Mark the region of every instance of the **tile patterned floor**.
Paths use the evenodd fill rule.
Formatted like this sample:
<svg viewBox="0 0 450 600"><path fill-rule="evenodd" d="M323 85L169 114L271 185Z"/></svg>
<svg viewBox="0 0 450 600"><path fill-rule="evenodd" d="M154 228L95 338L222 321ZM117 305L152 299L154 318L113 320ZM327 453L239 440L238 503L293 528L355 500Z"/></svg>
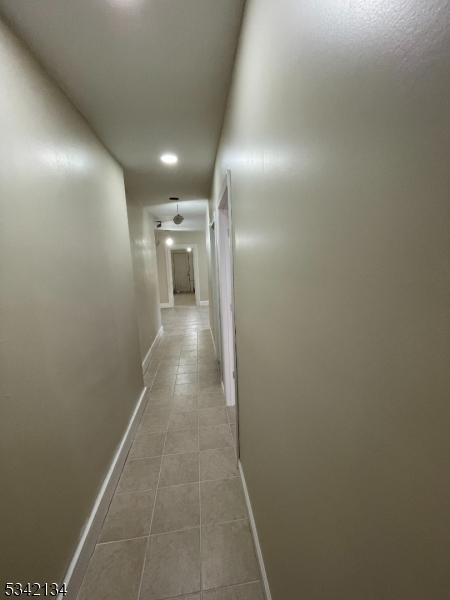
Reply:
<svg viewBox="0 0 450 600"><path fill-rule="evenodd" d="M226 408L217 370L208 323L208 308L178 307L163 310L164 335L144 377L148 390L146 407L77 600L264 600L234 449L234 411Z"/></svg>

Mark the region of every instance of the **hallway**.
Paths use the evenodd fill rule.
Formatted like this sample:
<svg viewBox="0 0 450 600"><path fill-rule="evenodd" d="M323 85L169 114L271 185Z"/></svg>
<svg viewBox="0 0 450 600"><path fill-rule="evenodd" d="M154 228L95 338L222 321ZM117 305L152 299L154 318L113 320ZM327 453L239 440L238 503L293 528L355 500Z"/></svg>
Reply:
<svg viewBox="0 0 450 600"><path fill-rule="evenodd" d="M257 565L234 448L234 412L226 407L218 374L208 320L208 308L178 307L163 310L164 333L153 360L145 374L148 402L80 592L79 599L156 600L175 598L194 600L263 600Z"/></svg>
<svg viewBox="0 0 450 600"><path fill-rule="evenodd" d="M450 0L358 0L350 3L333 0L0 0L0 482L0 598L57 593L60 600L443 600L448 598L450 373L449 191L450 187Z"/></svg>

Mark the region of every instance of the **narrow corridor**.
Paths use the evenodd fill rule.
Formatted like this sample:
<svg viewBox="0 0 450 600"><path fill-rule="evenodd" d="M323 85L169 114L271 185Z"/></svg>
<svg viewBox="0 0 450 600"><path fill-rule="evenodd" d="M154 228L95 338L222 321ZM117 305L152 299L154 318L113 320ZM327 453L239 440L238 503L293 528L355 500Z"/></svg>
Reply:
<svg viewBox="0 0 450 600"><path fill-rule="evenodd" d="M450 356L449 197L450 183L450 0L63 0L0 0L0 598L58 595L58 600L449 600Z"/></svg>
<svg viewBox="0 0 450 600"><path fill-rule="evenodd" d="M257 563L234 448L235 422L234 410L226 407L218 372L208 320L208 308L177 307L163 310L164 335L144 376L147 387L147 405L80 591L79 600L136 600L159 600L173 598L189 600L263 600Z"/></svg>

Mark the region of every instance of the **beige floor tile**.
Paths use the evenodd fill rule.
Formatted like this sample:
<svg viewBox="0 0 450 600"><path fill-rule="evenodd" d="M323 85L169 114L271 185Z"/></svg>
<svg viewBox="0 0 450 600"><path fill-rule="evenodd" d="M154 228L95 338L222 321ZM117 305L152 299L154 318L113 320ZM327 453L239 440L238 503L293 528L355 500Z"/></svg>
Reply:
<svg viewBox="0 0 450 600"><path fill-rule="evenodd" d="M160 389L165 389L168 387L172 387L175 383L175 378L172 379L174 380L161 379L157 379L157 377L156 376L151 385L151 390L156 391Z"/></svg>
<svg viewBox="0 0 450 600"><path fill-rule="evenodd" d="M183 364L197 364L197 357L196 352L194 356L194 354L191 356L186 356L180 357L180 362L179 360L180 365Z"/></svg>
<svg viewBox="0 0 450 600"><path fill-rule="evenodd" d="M139 429L139 434L145 431L150 433L161 432L166 432L169 420L170 410L165 408L152 408L145 411L141 421Z"/></svg>
<svg viewBox="0 0 450 600"><path fill-rule="evenodd" d="M170 387L166 387L164 388L160 388L156 390L151 390L148 392L148 396L149 400L154 399L152 400L170 398L172 395L173 389Z"/></svg>
<svg viewBox="0 0 450 600"><path fill-rule="evenodd" d="M219 426L207 427L200 427L199 432L199 446L200 450L217 449L233 446L233 439L231 434L230 425L217 425Z"/></svg>
<svg viewBox="0 0 450 600"><path fill-rule="evenodd" d="M203 600L264 600L262 588L260 582L255 582L251 583L212 590L203 592Z"/></svg>
<svg viewBox="0 0 450 600"><path fill-rule="evenodd" d="M197 429L198 425L198 414L196 410L192 411L185 411L173 412L169 420L168 430L171 431L191 429Z"/></svg>
<svg viewBox="0 0 450 600"><path fill-rule="evenodd" d="M190 363L192 364L187 364L179 365L178 370L178 375L183 374L188 374L192 373L196 374L197 372L197 364L195 363Z"/></svg>
<svg viewBox="0 0 450 600"><path fill-rule="evenodd" d="M221 380L219 374L214 372L213 373L207 372L199 371L198 382L200 386L200 387L205 386L210 386L215 384L219 384Z"/></svg>
<svg viewBox="0 0 450 600"><path fill-rule="evenodd" d="M184 395L180 396L173 397L172 406L173 410L177 412L183 411L187 411L196 410L198 406L198 401L196 395Z"/></svg>
<svg viewBox="0 0 450 600"><path fill-rule="evenodd" d="M125 492L142 491L155 488L157 484L161 461L161 457L155 457L155 458L133 459L127 461L124 467L117 489L118 492Z"/></svg>
<svg viewBox="0 0 450 600"><path fill-rule="evenodd" d="M164 433L139 433L136 437L131 448L129 458L145 458L154 457L162 455L165 435Z"/></svg>
<svg viewBox="0 0 450 600"><path fill-rule="evenodd" d="M99 542L103 542L140 537L149 535L155 493L153 490L145 492L123 493L116 494L112 501L99 538Z"/></svg>
<svg viewBox="0 0 450 600"><path fill-rule="evenodd" d="M202 527L202 580L204 589L223 587L257 580L259 576L258 568L248 521L243 520L229 523L212 524Z"/></svg>
<svg viewBox="0 0 450 600"><path fill-rule="evenodd" d="M198 398L198 409L217 407L221 407L225 408L225 399L222 393L214 393L202 394L200 391Z"/></svg>
<svg viewBox="0 0 450 600"><path fill-rule="evenodd" d="M233 448L226 448L224 449L209 450L200 452L200 477L201 481L207 480L224 479L238 476L237 461L235 453Z"/></svg>
<svg viewBox="0 0 450 600"><path fill-rule="evenodd" d="M143 576L140 600L157 600L190 594L200 591L200 540L199 529L191 529L186 531L156 535L151 535Z"/></svg>
<svg viewBox="0 0 450 600"><path fill-rule="evenodd" d="M139 588L142 569L147 543L147 537L138 539L97 545L90 561L89 566L78 596L78 600L136 600Z"/></svg>
<svg viewBox="0 0 450 600"><path fill-rule="evenodd" d="M178 396L187 395L189 396L198 394L198 388L197 384L179 384L174 387L174 396Z"/></svg>
<svg viewBox="0 0 450 600"><path fill-rule="evenodd" d="M201 482L201 510L202 524L206 524L216 522L223 522L247 518L247 513L240 478L236 477L237 478L214 481Z"/></svg>
<svg viewBox="0 0 450 600"><path fill-rule="evenodd" d="M160 363L159 368L161 368L173 366L178 366L179 362L179 358L178 356L168 357L170 356L166 356L161 359Z"/></svg>
<svg viewBox="0 0 450 600"><path fill-rule="evenodd" d="M157 376L165 377L166 376L173 377L177 374L178 370L178 365L176 364L172 364L174 365L168 365L159 367L157 370Z"/></svg>
<svg viewBox="0 0 450 600"><path fill-rule="evenodd" d="M224 397L223 390L221 384L217 384L213 385L203 385L199 391L199 396L204 396L213 394L217 394L222 396L223 397Z"/></svg>
<svg viewBox="0 0 450 600"><path fill-rule="evenodd" d="M196 372L192 372L190 373L181 373L177 375L176 380L176 385L185 384L193 384L197 383L198 377L197 373Z"/></svg>
<svg viewBox="0 0 450 600"><path fill-rule="evenodd" d="M198 453L189 453L185 454L181 454L167 455L162 457L161 474L159 484L161 486L167 486L196 482L199 480L199 457Z"/></svg>
<svg viewBox="0 0 450 600"><path fill-rule="evenodd" d="M182 364L181 361L183 359L191 359L191 361L197 361L197 351L195 350L190 351L188 350L181 350L180 359L180 364Z"/></svg>
<svg viewBox="0 0 450 600"><path fill-rule="evenodd" d="M193 452L197 452L199 448L198 441L198 433L197 429L187 429L189 430L171 431L167 432L164 448L164 454L186 453Z"/></svg>
<svg viewBox="0 0 450 600"><path fill-rule="evenodd" d="M199 360L198 364L197 365L199 376L206 376L206 375L210 376L214 375L215 376L220 375L220 371L218 370L217 365L216 363L208 362L203 362ZM213 385L216 385L215 381Z"/></svg>
<svg viewBox="0 0 450 600"><path fill-rule="evenodd" d="M149 398L147 406L145 411L144 416L149 412L156 409L162 409L171 410L173 407L173 396L164 396L166 397Z"/></svg>
<svg viewBox="0 0 450 600"><path fill-rule="evenodd" d="M193 484L179 485L161 488L158 490L153 520L151 534L160 533L185 529L200 526L200 520L199 484L195 483Z"/></svg>
<svg viewBox="0 0 450 600"><path fill-rule="evenodd" d="M162 408L157 408L150 406L148 406L145 411L145 417L150 418L156 419L163 418L168 418L170 414L170 409Z"/></svg>
<svg viewBox="0 0 450 600"><path fill-rule="evenodd" d="M161 373L158 371L155 378L153 387L156 389L166 387L170 387L174 385L177 374L176 372L168 373Z"/></svg>
<svg viewBox="0 0 450 600"><path fill-rule="evenodd" d="M211 426L224 424L228 423L227 417L227 413L224 407L213 407L199 410L199 426Z"/></svg>

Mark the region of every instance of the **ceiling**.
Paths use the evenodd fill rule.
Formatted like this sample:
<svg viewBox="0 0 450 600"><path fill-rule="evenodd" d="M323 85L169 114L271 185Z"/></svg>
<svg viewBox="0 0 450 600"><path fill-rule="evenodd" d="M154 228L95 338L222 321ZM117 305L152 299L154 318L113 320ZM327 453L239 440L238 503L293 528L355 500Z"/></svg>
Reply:
<svg viewBox="0 0 450 600"><path fill-rule="evenodd" d="M177 202L156 204L148 206L148 210L151 217L154 221L161 220L162 224L161 229L166 230L181 231L179 230L192 231L204 230L206 226L207 200L191 200L178 203L178 211L184 218L182 225L174 225L173 218L177 212Z"/></svg>
<svg viewBox="0 0 450 600"><path fill-rule="evenodd" d="M171 194L186 199L208 198L213 165L222 123L240 26L244 0L0 0L0 13L24 40L86 118L100 138L125 169L127 190L136 194L147 204L162 204ZM166 167L158 158L165 152L177 153L179 160L177 167Z"/></svg>

